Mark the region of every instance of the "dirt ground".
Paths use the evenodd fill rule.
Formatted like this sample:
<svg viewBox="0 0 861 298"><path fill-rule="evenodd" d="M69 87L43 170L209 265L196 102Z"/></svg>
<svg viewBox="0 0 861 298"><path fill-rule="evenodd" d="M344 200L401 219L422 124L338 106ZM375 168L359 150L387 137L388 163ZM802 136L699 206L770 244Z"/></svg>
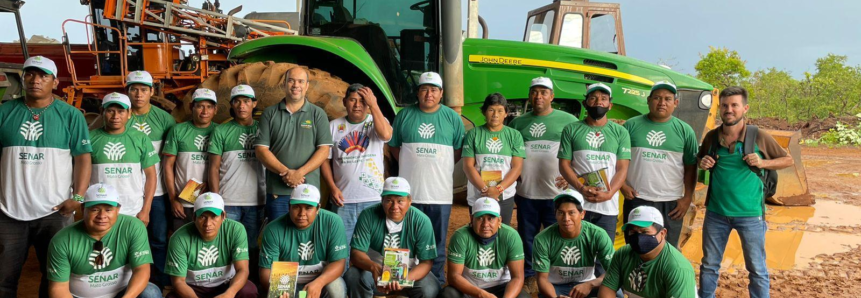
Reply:
<svg viewBox="0 0 861 298"><path fill-rule="evenodd" d="M769 206L766 217L769 222L769 229L766 240L768 258L767 262L771 273L771 297L857 297L861 289L861 203L861 148L848 147L838 148L816 147L802 147L802 154L811 193L816 196L817 204L811 207L789 207ZM744 269L737 238L733 236L728 246L717 297L747 297L747 273ZM36 297L40 275L34 254L31 250L19 288L19 297ZM701 227L704 210L699 209L694 227L695 233L682 250L698 272L701 254ZM449 235L469 221L468 209L463 199L458 198L452 212ZM516 215L511 224L516 227Z"/></svg>

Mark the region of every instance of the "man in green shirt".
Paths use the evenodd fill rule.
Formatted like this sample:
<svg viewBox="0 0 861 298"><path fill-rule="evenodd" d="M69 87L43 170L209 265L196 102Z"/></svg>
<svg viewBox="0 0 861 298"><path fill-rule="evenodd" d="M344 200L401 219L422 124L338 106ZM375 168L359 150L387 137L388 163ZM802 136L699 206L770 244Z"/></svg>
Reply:
<svg viewBox="0 0 861 298"><path fill-rule="evenodd" d="M268 220L272 221L288 212L291 193L294 187L301 184L320 185L320 167L328 158L330 148L333 140L329 128L328 116L324 110L308 101L305 96L309 86L309 74L303 67L295 67L286 72L286 86L287 96L278 104L266 108L260 118L259 133L254 143L256 155L266 169L266 190L267 194L265 210Z"/></svg>
<svg viewBox="0 0 861 298"><path fill-rule="evenodd" d="M257 287L248 279L250 271L249 264L248 243L243 226L239 223L227 218L223 198L215 193L205 193L198 196L195 202L193 223L187 224L177 230L170 239L166 272L170 276L174 290L166 297L187 298L209 298L222 297L253 298L258 296Z"/></svg>
<svg viewBox="0 0 861 298"><path fill-rule="evenodd" d="M199 88L193 94L193 99L190 105L192 113L192 119L174 126L170 131L163 149L164 161L165 184L171 203L171 213L174 217L173 225L176 229L192 220L193 205L179 198L179 194L190 180L194 180L200 183L207 183L208 174L206 172L208 154L206 153L211 134L218 125L211 122L217 111L217 101L215 92L209 89Z"/></svg>
<svg viewBox="0 0 861 298"><path fill-rule="evenodd" d="M317 298L321 297L338 298L346 298L346 285L341 277L346 266L346 259L349 252L346 240L343 222L338 215L319 208L320 192L314 185L300 184L294 188L290 196L289 213L270 222L264 230L259 264L261 286L265 289L269 289L272 264L279 261L299 262L297 288L307 292L307 298Z"/></svg>
<svg viewBox="0 0 861 298"><path fill-rule="evenodd" d="M524 257L521 238L513 228L501 223L499 203L495 199L484 197L476 200L473 206L471 223L456 230L450 241L448 249L448 286L442 291L442 297L447 298L476 297L526 298L530 295L523 289L524 281L524 273L523 269Z"/></svg>
<svg viewBox="0 0 861 298"><path fill-rule="evenodd" d="M566 189L554 198L556 223L545 229L535 237L533 256L534 267L537 272L538 280L539 296L552 298L559 297L569 297L576 298L597 296L604 274L596 275L595 268L596 260L600 260L605 264L609 264L614 251L613 244L604 230L588 222L582 220L584 216L582 205L584 201L581 194L571 189Z"/></svg>
<svg viewBox="0 0 861 298"><path fill-rule="evenodd" d="M670 298L697 297L695 276L693 268L688 260L673 245L667 245L667 230L663 228L663 216L655 207L641 206L632 210L628 216L629 220L623 227L627 244L618 250L613 256L600 290L598 298L611 298L616 297L616 292L620 289L629 297L654 298Z"/></svg>
<svg viewBox="0 0 861 298"><path fill-rule="evenodd" d="M50 242L47 277L50 282L49 289L50 297L122 297L161 298L162 294L158 286L148 282L152 260L145 226L141 221L131 216L120 214L120 195L114 187L107 184L97 183L87 189L83 206L84 212L82 220L61 230Z"/></svg>
<svg viewBox="0 0 861 298"><path fill-rule="evenodd" d="M345 278L349 285L349 296L355 298L366 298L389 294L405 295L411 298L424 297L436 297L440 289L437 279L431 271L432 265L437 253L432 225L429 218L417 208L411 206L410 185L406 179L399 177L388 177L384 183L382 195L382 202L368 207L360 214L351 243L351 259L353 266L347 271ZM392 283L385 287L376 287L383 270L383 255L386 248L402 248L409 249L410 262L409 264L408 279L416 282L412 288L403 289L396 283Z"/></svg>
<svg viewBox="0 0 861 298"><path fill-rule="evenodd" d="M623 213L625 217L634 208L645 205L655 207L664 215L669 243L677 248L682 226L682 221L691 204L697 178L696 159L698 142L695 132L688 124L673 116L674 111L679 102L676 85L661 80L653 85L647 101L650 113L629 119L623 124L631 136L631 160L626 181L621 190L624 196Z"/></svg>

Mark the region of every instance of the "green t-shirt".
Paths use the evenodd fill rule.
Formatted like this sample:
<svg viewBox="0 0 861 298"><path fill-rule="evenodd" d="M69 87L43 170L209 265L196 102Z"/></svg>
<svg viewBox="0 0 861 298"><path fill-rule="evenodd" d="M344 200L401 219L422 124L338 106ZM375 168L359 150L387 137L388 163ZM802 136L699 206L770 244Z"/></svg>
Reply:
<svg viewBox="0 0 861 298"><path fill-rule="evenodd" d="M328 116L324 110L306 100L302 107L297 111L293 113L286 109L286 105L283 99L279 104L271 106L265 109L260 119L258 136L254 142L254 146L266 146L273 153L280 162L290 169L298 169L307 163L319 146L331 146L333 139L329 130ZM293 189L286 185L278 174L271 171L266 171L266 189L267 193L278 195L291 195ZM305 176L305 183L320 187L320 172L319 167Z"/></svg>
<svg viewBox="0 0 861 298"><path fill-rule="evenodd" d="M127 123L127 129L132 128L145 134L149 137L156 152L161 152L163 143L170 129L176 125L176 120L170 114L158 107L151 105L149 112L143 115L136 115L132 113L131 118ZM157 177L158 177L156 190L154 196L160 196L165 193L160 163L156 164Z"/></svg>
<svg viewBox="0 0 861 298"><path fill-rule="evenodd" d="M126 288L131 277L133 268L152 263L152 256L150 250L146 227L138 218L125 215L118 215L116 222L107 234L102 238L104 263L98 267L94 262L99 253L92 248L97 241L87 234L83 221L79 221L59 231L50 241L47 268L48 280L55 282L69 282L69 288L72 295L80 297L113 297L119 292Z"/></svg>
<svg viewBox="0 0 861 298"><path fill-rule="evenodd" d="M524 260L523 244L518 232L509 226L502 224L498 231L496 239L486 245L482 245L471 230L469 225L459 228L450 239L448 250L448 260L454 264L464 264L463 276L474 285L480 288L485 289L507 283L511 278L507 262Z"/></svg>
<svg viewBox="0 0 861 298"><path fill-rule="evenodd" d="M219 172L220 182L220 193L227 206L258 206L265 204L265 186L264 169L256 156L253 144L258 132L258 122L254 121L251 126L243 126L233 120L219 126L212 133L208 150L209 154L222 156Z"/></svg>
<svg viewBox="0 0 861 298"><path fill-rule="evenodd" d="M0 163L0 168L4 174L0 174L0 210L11 218L22 221L34 220L54 213L53 208L71 197L69 189L72 184L73 157L92 152L86 121L80 111L61 100L56 100L46 108L32 109L32 113L41 114L38 121L34 120L33 116L24 103L24 97L0 104Z"/></svg>
<svg viewBox="0 0 861 298"><path fill-rule="evenodd" d="M474 157L476 168L486 182L488 186L493 187L500 183L510 170L513 157L526 158L523 138L519 132L512 128L503 126L503 130L495 132L491 131L485 126L480 126L469 131L464 139L462 157ZM474 185L470 183L468 187L467 199L470 206L481 196L480 190ZM503 199L509 199L515 195L517 182L503 191Z"/></svg>
<svg viewBox="0 0 861 298"><path fill-rule="evenodd" d="M226 218L222 223L218 235L211 241L204 241L194 223L189 223L184 225L174 233L170 239L165 269L165 273L172 276L185 277L188 285L212 288L227 283L237 274L232 263L249 259L248 248L248 242L244 226L238 222Z"/></svg>
<svg viewBox="0 0 861 298"><path fill-rule="evenodd" d="M143 170L157 164L160 159L147 136L140 132L133 130L127 130L119 134L110 134L101 128L90 131L92 146L94 151L91 155L92 169L90 184L105 183L114 186L120 194L121 214L135 216L142 210L144 198L144 186L145 178Z"/></svg>
<svg viewBox="0 0 861 298"><path fill-rule="evenodd" d="M530 112L514 119L507 125L519 131L525 143L526 151L526 158L523 163L520 181L517 186L517 194L530 199L552 200L560 191L555 185L555 179L561 176L559 172L557 154L559 150L560 142L563 129L569 124L578 121L576 117L564 111L554 110L550 114L543 116L537 116Z"/></svg>
<svg viewBox="0 0 861 298"><path fill-rule="evenodd" d="M437 256L433 227L430 220L423 212L414 207L410 207L401 223L401 228L400 232L389 233L386 223L386 217L382 205L378 203L363 210L359 215L351 242L351 248L359 251L366 252L373 261L382 264L383 258L382 254L385 248L405 248L410 250L411 268L424 260L434 260Z"/></svg>
<svg viewBox="0 0 861 298"><path fill-rule="evenodd" d="M599 127L592 127L584 121L570 124L563 130L562 139L557 158L570 160L573 170L579 175L605 169L609 186L616 172L616 164L618 160L631 159L630 140L628 132L624 127L609 120L606 125ZM619 214L618 197L618 191L610 200L598 203L587 202L583 203L584 210L610 216L615 216Z"/></svg>
<svg viewBox="0 0 861 298"><path fill-rule="evenodd" d="M643 262L639 255L632 250L629 244L619 249L613 257L602 284L614 291L621 289L629 298L670 298L697 297L694 270L690 262L675 248L671 245L665 245L657 258L647 262Z"/></svg>
<svg viewBox="0 0 861 298"><path fill-rule="evenodd" d="M605 230L584 220L581 224L581 233L575 238L571 239L563 238L560 233L558 224L554 224L540 232L534 239L533 250L533 268L536 272L549 273L549 281L555 285L560 285L585 282L595 279L595 264L597 260L604 264L609 264L614 252L613 244Z"/></svg>
<svg viewBox="0 0 861 298"><path fill-rule="evenodd" d="M197 128L191 120L176 125L169 133L161 154L176 156L175 167L175 178L173 182L177 192L180 192L185 186L189 180L193 179L206 184L208 176L206 172L208 156L207 151L211 134L219 124L212 123L206 128ZM183 206L190 208L194 206L183 201Z"/></svg>
<svg viewBox="0 0 861 298"><path fill-rule="evenodd" d="M454 151L462 148L465 129L459 114L449 107L441 105L437 111L430 113L425 113L416 104L399 111L394 122L392 139L387 143L392 147L400 147L399 156L399 176L410 182L413 203L420 204L452 204L453 196Z"/></svg>
<svg viewBox="0 0 861 298"><path fill-rule="evenodd" d="M706 209L724 216L733 217L754 217L763 215L763 184L761 179L754 173L743 159L743 142L736 142L736 148L732 154L726 147L719 146L716 153L718 157L712 171L710 185L717 186L708 188L710 198ZM754 152L762 158L764 158L758 144L754 144Z"/></svg>
<svg viewBox="0 0 861 298"><path fill-rule="evenodd" d="M299 272L298 283L303 284L308 283L321 274L325 266L329 263L344 259L349 256L344 225L341 218L336 214L326 210L319 209L314 222L307 228L300 230L294 225L289 214L283 216L268 224L263 233L263 237L259 264L260 268L271 268L273 262L280 261L299 262Z"/></svg>
<svg viewBox="0 0 861 298"><path fill-rule="evenodd" d="M639 193L639 198L657 202L676 201L684 195L684 166L697 164L697 156L698 142L694 131L691 126L675 117L663 123L654 122L649 119L647 115L641 115L627 120L624 125L630 135L631 141L631 160L628 171L637 175L627 175L626 183Z"/></svg>

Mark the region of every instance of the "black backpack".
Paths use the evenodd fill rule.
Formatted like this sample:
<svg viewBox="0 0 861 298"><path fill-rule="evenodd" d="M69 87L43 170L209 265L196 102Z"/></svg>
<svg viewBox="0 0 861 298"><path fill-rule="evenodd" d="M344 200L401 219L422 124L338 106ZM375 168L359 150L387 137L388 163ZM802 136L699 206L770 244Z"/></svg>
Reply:
<svg viewBox="0 0 861 298"><path fill-rule="evenodd" d="M754 172L761 180L763 184L763 193L764 195L762 199L763 208L763 212L765 212L765 200L775 194L777 187L778 175L776 170L761 169L754 167L750 167L750 170ZM746 125L746 133L743 142L743 155L745 156L755 152L755 141L758 135L758 127L755 125ZM716 153L720 144L720 135L718 131L714 135L708 154L710 156L717 162ZM710 192L707 192L707 195L705 203L707 207ZM709 179L714 175L713 168L709 170L710 174Z"/></svg>

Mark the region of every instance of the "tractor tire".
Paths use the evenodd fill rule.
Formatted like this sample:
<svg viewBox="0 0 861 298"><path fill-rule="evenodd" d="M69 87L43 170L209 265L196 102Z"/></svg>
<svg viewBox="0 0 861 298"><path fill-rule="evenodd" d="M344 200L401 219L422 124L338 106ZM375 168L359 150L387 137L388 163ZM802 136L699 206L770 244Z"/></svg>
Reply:
<svg viewBox="0 0 861 298"><path fill-rule="evenodd" d="M301 67L308 71L309 77L309 86L305 96L310 102L325 110L330 121L347 115L342 100L349 84L325 71L318 69L309 69L305 66L289 63L277 63L269 61L235 65L207 78L199 87L214 90L218 99L218 111L213 120L217 123L222 123L231 119L230 112L230 92L233 87L240 84L250 85L255 92L258 104L256 110L261 111L272 105L276 105L286 97L286 73L290 68ZM182 103L171 113L178 122L186 121L191 118L190 104L192 100L193 91L189 91L182 99Z"/></svg>

